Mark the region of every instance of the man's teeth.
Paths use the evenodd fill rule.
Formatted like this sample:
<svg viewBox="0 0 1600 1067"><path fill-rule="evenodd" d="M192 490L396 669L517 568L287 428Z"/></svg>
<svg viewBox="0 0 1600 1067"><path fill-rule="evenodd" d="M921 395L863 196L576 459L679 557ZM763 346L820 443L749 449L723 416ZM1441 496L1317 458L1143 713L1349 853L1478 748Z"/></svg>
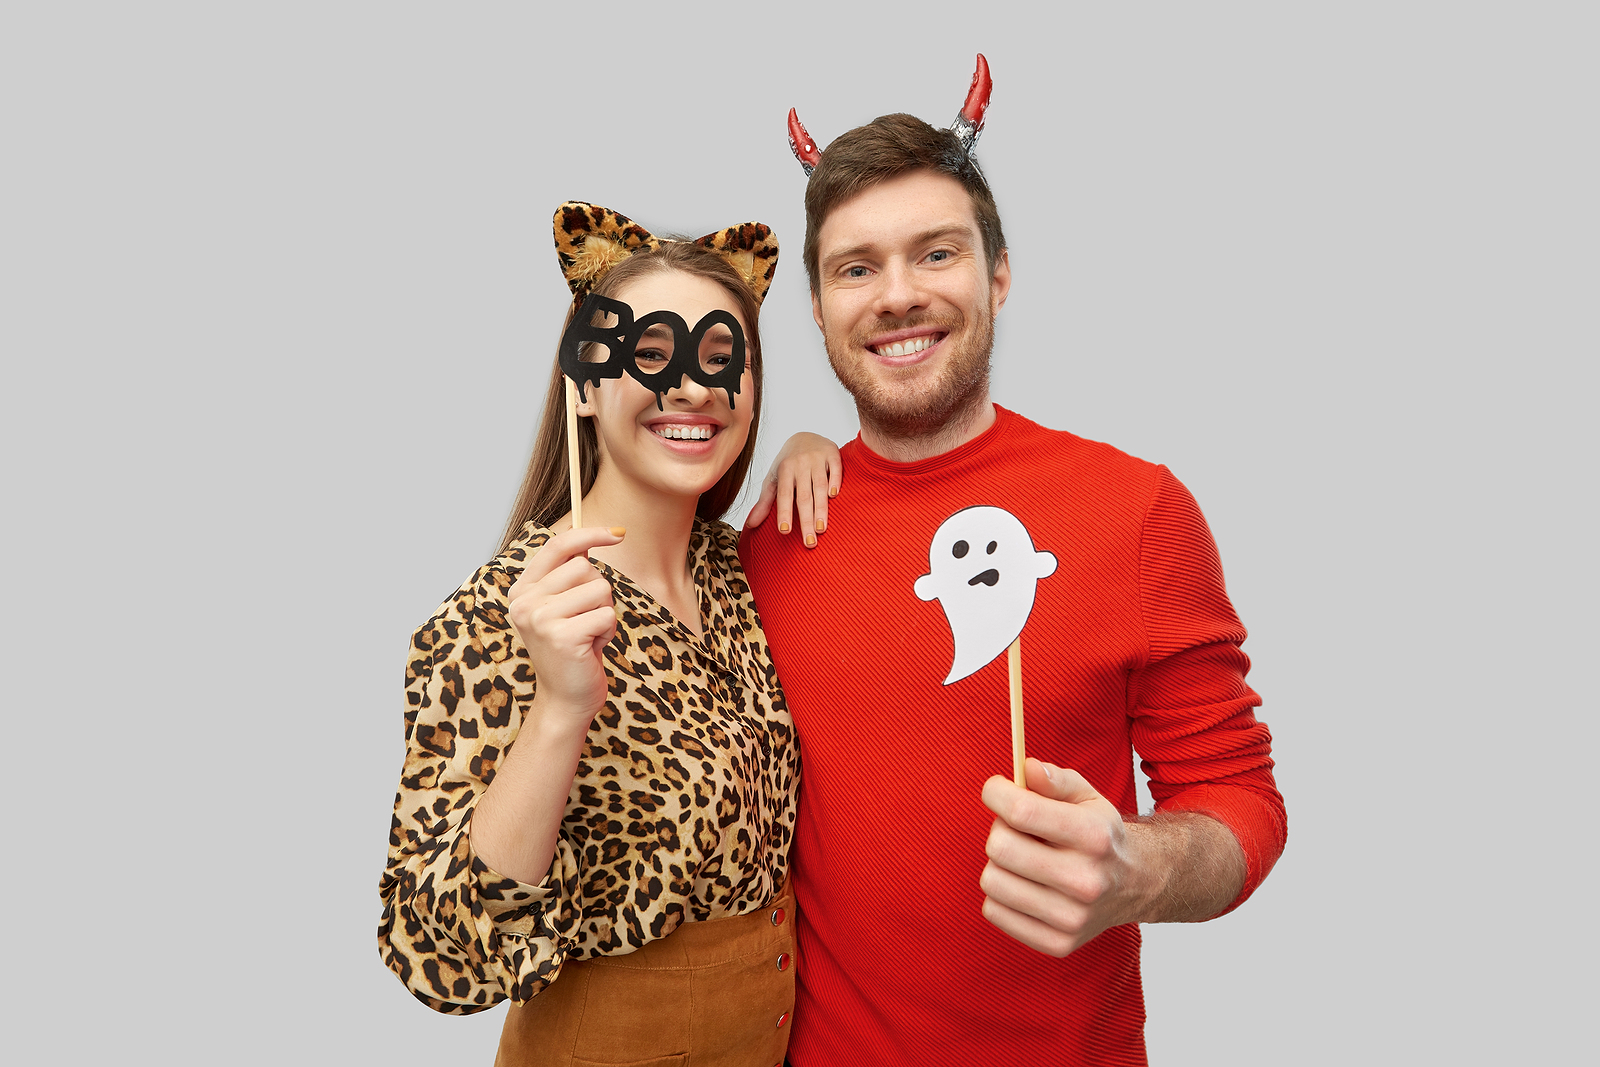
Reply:
<svg viewBox="0 0 1600 1067"><path fill-rule="evenodd" d="M694 440L707 440L713 436L713 427L705 424L690 426L667 426L654 428L654 432L660 436L671 439Z"/></svg>
<svg viewBox="0 0 1600 1067"><path fill-rule="evenodd" d="M878 347L876 350L879 355L889 357L903 356L917 353L926 349L936 340L930 336L922 336L902 342L898 342Z"/></svg>

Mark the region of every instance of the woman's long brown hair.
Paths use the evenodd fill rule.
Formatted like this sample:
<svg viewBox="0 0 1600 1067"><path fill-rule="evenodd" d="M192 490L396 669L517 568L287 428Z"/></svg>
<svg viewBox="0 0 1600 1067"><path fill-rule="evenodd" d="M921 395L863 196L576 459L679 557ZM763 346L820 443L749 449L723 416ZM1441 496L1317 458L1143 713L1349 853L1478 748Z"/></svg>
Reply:
<svg viewBox="0 0 1600 1067"><path fill-rule="evenodd" d="M656 250L638 252L609 271L593 289L599 295L612 296L635 279L660 271L675 270L717 283L732 295L747 328L746 359L753 380L752 417L746 442L729 470L699 498L695 514L704 519L720 518L737 498L752 460L761 413L762 363L758 319L760 306L747 282L719 254L687 242L669 241ZM557 358L553 366L541 422L523 482L505 529L500 548L503 553L530 520L546 527L571 510L567 467L565 381ZM599 465L597 437L592 418L579 417L578 432L581 491L587 495L595 482ZM569 310L563 333L571 321L576 308Z"/></svg>

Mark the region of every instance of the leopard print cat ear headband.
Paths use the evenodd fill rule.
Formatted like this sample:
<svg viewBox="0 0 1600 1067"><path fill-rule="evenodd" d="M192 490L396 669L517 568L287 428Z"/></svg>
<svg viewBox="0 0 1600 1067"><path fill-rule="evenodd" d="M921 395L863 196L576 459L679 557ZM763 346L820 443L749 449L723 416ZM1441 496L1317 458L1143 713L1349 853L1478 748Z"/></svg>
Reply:
<svg viewBox="0 0 1600 1067"><path fill-rule="evenodd" d="M982 131L992 89L992 83L986 58L980 52L976 60L976 67L965 102L950 127L955 134L964 152L970 155ZM788 118L788 136L790 147L808 178L819 162L821 151L799 120L796 110L791 108Z"/></svg>
<svg viewBox="0 0 1600 1067"><path fill-rule="evenodd" d="M658 249L664 242L625 216L613 210L583 202L565 202L558 207L553 218L554 240L560 266L574 296L573 307L578 308L592 289L610 269L638 251ZM770 227L758 222L748 222L708 234L691 242L722 255L751 287L759 306L770 287L778 260L778 242Z"/></svg>

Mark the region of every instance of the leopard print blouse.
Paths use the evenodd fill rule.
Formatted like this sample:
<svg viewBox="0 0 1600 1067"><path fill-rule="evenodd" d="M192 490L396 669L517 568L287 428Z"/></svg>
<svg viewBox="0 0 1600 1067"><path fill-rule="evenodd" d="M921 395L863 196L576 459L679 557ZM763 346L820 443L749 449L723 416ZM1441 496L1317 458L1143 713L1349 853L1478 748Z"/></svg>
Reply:
<svg viewBox="0 0 1600 1067"><path fill-rule="evenodd" d="M592 725L575 775L551 868L539 885L523 884L494 872L474 854L469 833L475 803L514 740L537 687L526 649L507 616L507 591L551 531L531 525L499 556L474 574L412 637L406 673L406 754L392 819L379 939L382 958L420 1001L445 1014L474 1014L506 998L525 1002L556 979L565 960L627 954L689 922L746 914L766 904L786 878L799 776L799 755L793 728L737 554L737 534L730 526L696 520L689 547L704 637L698 640L660 604L619 572L595 560L612 585L620 625L605 651L611 693Z"/></svg>

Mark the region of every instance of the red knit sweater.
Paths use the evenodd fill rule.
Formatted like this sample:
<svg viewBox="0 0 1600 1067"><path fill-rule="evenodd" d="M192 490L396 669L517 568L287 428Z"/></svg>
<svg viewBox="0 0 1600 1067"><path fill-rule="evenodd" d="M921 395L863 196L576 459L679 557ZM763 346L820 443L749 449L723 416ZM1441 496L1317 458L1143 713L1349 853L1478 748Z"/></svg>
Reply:
<svg viewBox="0 0 1600 1067"><path fill-rule="evenodd" d="M980 802L983 781L1011 773L1006 655L947 687L953 641L939 603L917 599L912 583L929 570L928 544L939 524L959 508L988 504L1011 510L1059 566L1040 582L1022 642L1028 753L1079 772L1125 813L1137 810L1131 748L1137 748L1159 810L1205 812L1228 824L1243 845L1249 876L1235 906L1251 893L1281 853L1286 834L1283 804L1271 776L1270 735L1251 710L1261 702L1245 681L1244 630L1230 605L1214 544L1193 497L1165 469L997 408L997 423L977 439L941 456L910 464L891 463L854 441L844 447L844 482L821 547L807 552L796 535L778 536L773 519L744 535L741 551L802 747L802 789L792 868L799 906L798 995L789 1057L796 1067L854 1064L1005 1063L1144 1064L1138 926L1113 927L1064 960L1047 957L1007 937L982 919L979 880L992 815Z"/></svg>

